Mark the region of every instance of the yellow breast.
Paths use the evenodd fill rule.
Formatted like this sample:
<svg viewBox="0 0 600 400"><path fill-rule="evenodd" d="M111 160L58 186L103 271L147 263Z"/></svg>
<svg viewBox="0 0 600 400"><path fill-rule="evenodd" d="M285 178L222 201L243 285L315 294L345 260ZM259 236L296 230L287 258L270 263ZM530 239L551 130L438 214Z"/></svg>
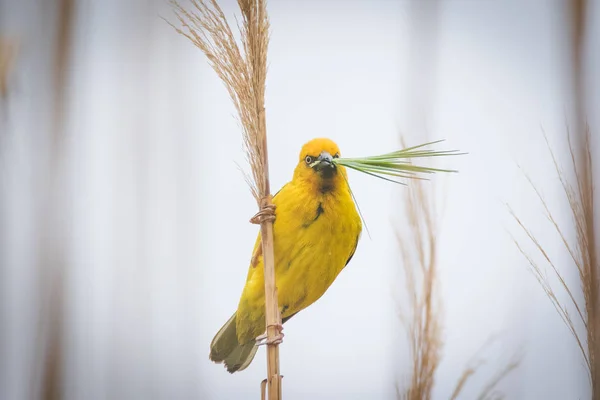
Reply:
<svg viewBox="0 0 600 400"><path fill-rule="evenodd" d="M333 190L323 192L311 190L293 181L283 187L274 198L273 202L276 206L276 219L274 223L274 246L276 283L278 290L279 307L283 318L288 317L307 307L322 296L348 262L356 248L362 225L347 185L340 185ZM263 333L265 328L264 315L264 272L261 256L255 266L250 266L247 281L238 306L236 326L240 343L244 343ZM261 245L259 236L255 245Z"/></svg>

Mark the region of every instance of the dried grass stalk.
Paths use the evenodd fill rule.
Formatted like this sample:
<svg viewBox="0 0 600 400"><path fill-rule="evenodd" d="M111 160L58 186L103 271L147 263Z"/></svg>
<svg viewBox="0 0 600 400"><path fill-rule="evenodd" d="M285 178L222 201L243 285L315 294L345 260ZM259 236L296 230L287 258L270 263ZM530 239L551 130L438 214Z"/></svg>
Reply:
<svg viewBox="0 0 600 400"><path fill-rule="evenodd" d="M67 245L65 239L67 229L64 219L60 217L63 212L63 208L61 196L65 179L64 156L66 141L66 128L68 95L67 86L69 75L69 65L72 54L73 31L75 24L75 0L56 0L55 6L58 13L56 36L54 43L52 79L52 100L48 107L52 110L51 140L47 148L47 158L44 173L44 181L40 187L41 195L38 199L41 210L38 231L39 236L38 263L41 293L39 307L41 318L41 332L44 338L41 360L40 397L45 400L64 399L64 365L67 346L65 339L65 283L68 271Z"/></svg>
<svg viewBox="0 0 600 400"><path fill-rule="evenodd" d="M504 399L504 394L496 389L499 383L505 378L514 370L520 365L521 360L520 356L516 356L511 360L504 366L497 371L488 382L482 389L477 399L478 400Z"/></svg>
<svg viewBox="0 0 600 400"><path fill-rule="evenodd" d="M398 390L398 397L405 400L431 400L435 379L435 373L441 361L441 356L444 344L442 331L443 317L438 285L437 244L437 228L434 212L436 207L431 191L424 186L428 183L422 180L413 180L404 191L405 214L408 227L408 235L397 234L405 275L409 314L408 318L401 314L401 318L407 329L411 362L410 380L405 388ZM520 357L515 356L509 363L500 367L496 373L482 389L478 399L502 398L503 394L495 389L499 383L520 364ZM458 398L470 378L477 372L483 361L468 363L459 378L450 399L454 400ZM490 345L488 341L477 353Z"/></svg>
<svg viewBox="0 0 600 400"><path fill-rule="evenodd" d="M442 332L439 297L436 284L437 278L436 239L437 229L434 221L432 200L428 196L422 181L414 180L404 192L405 213L409 229L409 234L403 236L398 233L398 242L401 253L406 280L406 287L410 316L402 318L407 328L409 346L412 362L410 381L407 387L399 392L400 398L408 400L427 400L431 398L434 382L434 376L441 359L442 339Z"/></svg>
<svg viewBox="0 0 600 400"><path fill-rule="evenodd" d="M191 0L190 12L176 1L171 0L181 29L168 22L179 33L185 36L207 56L209 63L224 83L236 109L243 131L244 146L251 168L253 179L247 179L253 194L258 203L270 193L268 174L264 101L267 62L266 58L269 39L269 24L266 8L266 2L261 0L237 0L242 14L242 23L240 27L242 51L238 44L223 12L216 0Z"/></svg>
<svg viewBox="0 0 600 400"><path fill-rule="evenodd" d="M483 386L480 391L477 400L483 400L500 399L504 398L504 393L497 389L498 385L513 371L520 365L522 358L521 353L515 352L510 360L501 365ZM484 359L480 358L480 355L485 349L490 347L493 338L490 338L475 354L467 364L459 378L452 394L449 400L457 400L469 381L485 363Z"/></svg>
<svg viewBox="0 0 600 400"><path fill-rule="evenodd" d="M266 213L271 206L264 102L267 67L267 51L269 39L269 23L265 0L237 0L242 16L242 24L238 25L241 35L241 50L223 12L216 0L191 0L191 11L187 10L176 1L172 0L172 4L181 27L176 27L172 24L176 31L185 36L204 52L212 67L225 84L236 109L242 126L244 147L252 170L252 178L246 177L252 192L260 208L260 213ZM274 271L272 219L261 218L261 233L264 262L266 321L268 337L272 339L277 334L276 325L282 323L279 319ZM281 399L281 377L279 373L279 352L276 343L267 347L269 399Z"/></svg>
<svg viewBox="0 0 600 400"><path fill-rule="evenodd" d="M564 227L560 226L542 195L528 175L526 177L534 190L553 228L559 236L578 273L584 300L583 306L575 297L576 289L569 286L556 264L536 237L516 213L509 207L509 211L541 256L542 262L548 265L560 284L555 285L550 282L546 273L547 269L525 250L520 242L513 238L517 247L527 260L532 272L572 335L582 355L589 377L592 390L592 398L599 398L600 394L597 360L598 328L600 322L598 316L598 268L596 260L596 247L593 232L593 188L592 159L590 149L590 128L586 128L583 142L584 146L578 158L572 144L570 131L567 129L570 156L575 177L575 183L569 182L558 162L544 134L560 183L568 201L576 234L575 245L567 239ZM568 297L567 302L559 299L558 291L563 291ZM585 335L578 331L576 321L580 322L585 330Z"/></svg>

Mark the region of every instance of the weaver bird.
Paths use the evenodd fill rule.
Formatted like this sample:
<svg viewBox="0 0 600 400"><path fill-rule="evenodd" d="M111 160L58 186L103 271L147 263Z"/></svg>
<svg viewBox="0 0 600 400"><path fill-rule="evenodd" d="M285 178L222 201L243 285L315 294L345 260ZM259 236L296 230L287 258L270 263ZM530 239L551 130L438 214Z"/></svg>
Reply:
<svg viewBox="0 0 600 400"><path fill-rule="evenodd" d="M313 139L303 146L292 180L283 186L274 196L272 201L275 206L275 219L273 225L275 272L279 311L283 324L299 312L312 304L321 297L352 258L356 249L362 228L362 224L349 188L346 169L333 163L332 159L340 156L338 145L328 139ZM215 336L210 345L210 360L219 363L223 362L230 373L246 369L255 356L258 346L256 339L266 328L265 316L264 275L261 239L259 232L254 248L245 285L236 311Z"/></svg>

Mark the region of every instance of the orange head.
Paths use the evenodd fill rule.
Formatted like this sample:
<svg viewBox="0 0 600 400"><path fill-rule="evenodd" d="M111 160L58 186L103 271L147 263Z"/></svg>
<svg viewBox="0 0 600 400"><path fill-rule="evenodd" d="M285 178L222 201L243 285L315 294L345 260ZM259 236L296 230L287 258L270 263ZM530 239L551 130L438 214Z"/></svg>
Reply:
<svg viewBox="0 0 600 400"><path fill-rule="evenodd" d="M340 157L340 152L336 143L329 139L325 138L317 138L308 142L303 146L299 156L299 161L294 173L294 181L301 181L310 187L323 193L333 191L341 185L345 185L346 177L346 171L344 167L337 165L331 161L335 158Z"/></svg>

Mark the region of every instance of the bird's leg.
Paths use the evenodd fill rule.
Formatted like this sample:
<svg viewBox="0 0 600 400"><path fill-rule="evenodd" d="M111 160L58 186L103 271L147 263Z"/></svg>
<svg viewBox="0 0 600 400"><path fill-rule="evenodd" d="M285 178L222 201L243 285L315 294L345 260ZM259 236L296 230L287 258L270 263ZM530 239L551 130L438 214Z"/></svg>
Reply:
<svg viewBox="0 0 600 400"><path fill-rule="evenodd" d="M268 325L264 334L261 335L256 338L256 343L258 346L266 344L281 344L284 336L283 331L283 326L281 322L269 326L274 326L277 330L277 335L270 340L268 338ZM277 321L281 321L281 310L277 310Z"/></svg>
<svg viewBox="0 0 600 400"><path fill-rule="evenodd" d="M265 345L270 345L281 344L283 340L284 336L283 332L283 325L280 323L269 326L273 326L278 330L277 335L270 339L268 337L268 330L263 334L259 336L255 339L257 346Z"/></svg>

